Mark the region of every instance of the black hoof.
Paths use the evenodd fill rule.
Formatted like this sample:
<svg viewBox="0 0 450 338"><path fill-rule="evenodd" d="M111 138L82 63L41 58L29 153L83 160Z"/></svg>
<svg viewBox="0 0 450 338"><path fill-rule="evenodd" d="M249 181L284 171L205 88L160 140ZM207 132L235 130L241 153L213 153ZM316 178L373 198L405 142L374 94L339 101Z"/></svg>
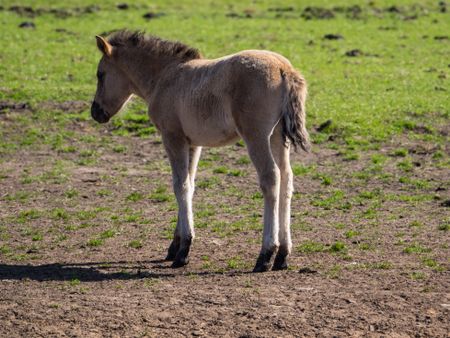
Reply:
<svg viewBox="0 0 450 338"><path fill-rule="evenodd" d="M189 263L189 259L190 258L186 257L182 259L175 259L172 264L171 267L174 268L179 268L184 266L188 264Z"/></svg>
<svg viewBox="0 0 450 338"><path fill-rule="evenodd" d="M254 268L253 271L254 272L265 272L270 270L271 264L271 260L273 253L273 251L266 251L265 253L261 253L258 258Z"/></svg>
<svg viewBox="0 0 450 338"><path fill-rule="evenodd" d="M274 262L272 269L273 271L286 270L288 269L287 259L288 255L279 252L276 256Z"/></svg>
<svg viewBox="0 0 450 338"><path fill-rule="evenodd" d="M170 245L168 249L168 251L167 255L165 259L167 261L174 261L176 257L177 251L178 253L179 245L174 241L176 240L173 240Z"/></svg>
<svg viewBox="0 0 450 338"><path fill-rule="evenodd" d="M176 254L176 255L172 264L172 268L178 268L186 265L190 262L188 257L192 240L191 241L190 239L183 242L184 245L180 245L180 248Z"/></svg>

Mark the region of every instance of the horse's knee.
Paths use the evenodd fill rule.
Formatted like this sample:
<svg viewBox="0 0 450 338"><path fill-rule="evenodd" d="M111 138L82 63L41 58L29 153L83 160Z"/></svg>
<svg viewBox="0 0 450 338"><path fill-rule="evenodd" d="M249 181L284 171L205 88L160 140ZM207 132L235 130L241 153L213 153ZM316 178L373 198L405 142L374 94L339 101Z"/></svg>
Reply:
<svg viewBox="0 0 450 338"><path fill-rule="evenodd" d="M278 168L273 168L273 169L265 172L260 175L260 179L259 181L262 192L265 197L277 195L277 190L279 185L280 179L280 172Z"/></svg>

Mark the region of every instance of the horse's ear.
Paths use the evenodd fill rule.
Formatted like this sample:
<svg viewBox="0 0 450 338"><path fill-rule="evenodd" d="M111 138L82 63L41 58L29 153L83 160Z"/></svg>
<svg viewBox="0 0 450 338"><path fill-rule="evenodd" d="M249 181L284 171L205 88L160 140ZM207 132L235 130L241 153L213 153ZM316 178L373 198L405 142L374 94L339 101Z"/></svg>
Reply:
<svg viewBox="0 0 450 338"><path fill-rule="evenodd" d="M97 45L99 49L102 53L108 57L110 57L112 54L113 47L109 43L107 40L100 36L96 36Z"/></svg>

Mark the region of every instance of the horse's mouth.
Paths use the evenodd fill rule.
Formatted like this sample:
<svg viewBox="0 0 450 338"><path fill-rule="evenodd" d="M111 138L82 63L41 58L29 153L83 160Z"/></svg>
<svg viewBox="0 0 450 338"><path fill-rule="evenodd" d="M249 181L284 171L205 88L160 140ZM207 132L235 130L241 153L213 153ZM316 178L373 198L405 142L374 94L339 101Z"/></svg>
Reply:
<svg viewBox="0 0 450 338"><path fill-rule="evenodd" d="M109 121L110 117L96 101L94 101L91 107L91 115L95 121L99 122L100 123L106 123Z"/></svg>

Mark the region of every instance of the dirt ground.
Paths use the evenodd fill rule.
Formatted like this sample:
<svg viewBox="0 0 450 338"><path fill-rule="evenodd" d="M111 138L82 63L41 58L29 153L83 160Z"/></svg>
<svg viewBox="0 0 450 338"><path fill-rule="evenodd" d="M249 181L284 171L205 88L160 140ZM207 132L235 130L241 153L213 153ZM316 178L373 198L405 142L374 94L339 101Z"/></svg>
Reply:
<svg viewBox="0 0 450 338"><path fill-rule="evenodd" d="M312 154L293 154L292 162L313 170L295 177L295 195L292 203L294 248L288 271L254 274L250 272L260 248L262 203L253 166L245 159L246 149L239 145L203 152L195 199L197 230L189 266L174 270L164 260L177 210L170 189L170 170L157 134L147 138L113 136L111 126L99 129L94 123L74 120L68 127L76 134L68 141L77 150L65 151L46 143L36 147L24 147L6 154L1 173L0 337L62 336L81 337L139 337L217 336L232 337L338 337L353 336L388 337L449 337L450 294L448 216L448 168L435 164L429 144L404 137L382 145L379 150L363 150L357 160L346 159L339 151L316 144ZM400 146L407 149L414 167L405 174L401 171L403 159L389 155ZM18 114L27 114L26 107L20 106L0 115L3 123L12 125ZM374 154L384 154L386 159L381 169L374 169ZM228 167L228 175L216 168ZM155 191L163 196L146 196ZM410 182L425 182L414 187ZM409 180L398 180L406 174Z"/></svg>

